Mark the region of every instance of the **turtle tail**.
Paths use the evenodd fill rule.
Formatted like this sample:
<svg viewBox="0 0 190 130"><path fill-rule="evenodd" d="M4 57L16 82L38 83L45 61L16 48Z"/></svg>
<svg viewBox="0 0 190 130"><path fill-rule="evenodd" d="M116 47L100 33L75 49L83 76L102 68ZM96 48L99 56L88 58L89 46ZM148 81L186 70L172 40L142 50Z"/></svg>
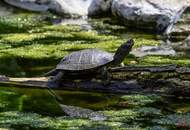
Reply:
<svg viewBox="0 0 190 130"><path fill-rule="evenodd" d="M57 70L55 69L53 69L48 72L42 75L45 76L55 76L57 74Z"/></svg>

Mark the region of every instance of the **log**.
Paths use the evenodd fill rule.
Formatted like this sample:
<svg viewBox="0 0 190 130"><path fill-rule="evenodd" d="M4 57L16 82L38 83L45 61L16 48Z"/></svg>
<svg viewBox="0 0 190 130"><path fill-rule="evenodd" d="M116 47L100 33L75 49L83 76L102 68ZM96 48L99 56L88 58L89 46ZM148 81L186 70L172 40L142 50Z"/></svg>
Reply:
<svg viewBox="0 0 190 130"><path fill-rule="evenodd" d="M89 81L81 80L83 81L77 80L73 80L75 81L63 81L62 85L59 87L55 88L51 88L51 89L70 90L77 90L98 92L102 92L121 93L128 93L134 91L138 91L142 90L142 86L138 84L136 80L124 81L111 81L111 83L110 84L106 86L100 81ZM44 77L32 78L14 78L2 76L0 78L0 84L20 87L29 88L38 88L45 89L50 88L47 86L48 78Z"/></svg>
<svg viewBox="0 0 190 130"><path fill-rule="evenodd" d="M96 92L111 93L131 93L148 92L152 92L161 94L172 95L178 96L189 97L190 93L190 69L187 67L182 67L175 65L165 65L163 66L132 66L118 67L110 69L111 76L111 80L110 84L106 85L107 86L103 85L102 81L97 79L98 80L71 80L63 81L60 87L56 88L51 88L54 89L59 89L77 91L75 90ZM24 78L15 78L3 76L0 76L0 84L3 84L3 86L12 86L30 88L37 88L46 89L49 87L47 86L48 78L46 77Z"/></svg>
<svg viewBox="0 0 190 130"><path fill-rule="evenodd" d="M190 68L188 67L178 66L174 64L172 64L170 65L153 66L131 66L119 67L111 68L110 71L113 72L132 72L143 71L147 71L152 73L163 72L176 72L180 74L190 74Z"/></svg>

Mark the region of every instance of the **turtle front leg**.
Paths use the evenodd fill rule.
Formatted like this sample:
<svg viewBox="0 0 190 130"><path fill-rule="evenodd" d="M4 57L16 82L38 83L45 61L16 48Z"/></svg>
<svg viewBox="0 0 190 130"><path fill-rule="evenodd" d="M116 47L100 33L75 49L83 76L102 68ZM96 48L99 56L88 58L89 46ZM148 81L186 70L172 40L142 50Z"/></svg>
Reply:
<svg viewBox="0 0 190 130"><path fill-rule="evenodd" d="M101 78L103 81L103 85L106 86L110 84L110 79L107 67L103 67L101 70Z"/></svg>
<svg viewBox="0 0 190 130"><path fill-rule="evenodd" d="M122 67L126 66L125 65L123 62L119 65Z"/></svg>
<svg viewBox="0 0 190 130"><path fill-rule="evenodd" d="M55 88L60 87L61 82L63 75L64 77L65 72L62 71L58 72L59 73L55 76L54 77L54 78L49 80L47 86L50 88Z"/></svg>

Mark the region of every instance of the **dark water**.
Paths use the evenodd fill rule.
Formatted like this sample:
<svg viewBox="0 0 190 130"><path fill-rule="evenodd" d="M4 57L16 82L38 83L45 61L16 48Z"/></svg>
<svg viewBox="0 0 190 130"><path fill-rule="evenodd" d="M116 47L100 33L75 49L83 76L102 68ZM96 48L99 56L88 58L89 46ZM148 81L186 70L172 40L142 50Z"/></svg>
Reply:
<svg viewBox="0 0 190 130"><path fill-rule="evenodd" d="M21 58L11 56L7 56L7 57L0 58L1 63L0 64L0 69L1 75L5 75L15 77L30 77L43 75L46 71L47 72L54 67L59 63L60 59L56 59L58 60L51 58L53 59L30 59L19 57Z"/></svg>
<svg viewBox="0 0 190 130"><path fill-rule="evenodd" d="M119 100L119 96L117 95L95 93L91 93L75 91L74 92L61 90L54 91L55 94L61 98L60 102L55 99L48 90L44 89L30 89L14 87L9 86L5 87L1 85L0 86L0 108L1 112L8 111L17 111L28 112L32 112L48 116L63 116L64 114L62 110L59 105L59 103L66 105L76 106L84 108L86 108L94 110L100 110L109 109L109 107L116 105Z"/></svg>
<svg viewBox="0 0 190 130"><path fill-rule="evenodd" d="M62 100L57 101L50 93L48 90L42 89L31 89L14 87L8 86L4 86L0 85L0 127L6 126L6 123L3 123L3 117L6 122L7 118L11 118L7 120L12 120L12 122L9 122L10 128L18 129L36 129L40 128L40 124L32 128L33 122L28 122L29 117L36 119L35 114L37 114L44 118L51 117L56 119L60 117L68 116L63 109L61 105L72 107L72 109L76 107L80 107L84 113L86 109L94 111L111 111L116 112L128 110L136 111L138 113L138 117L126 120L130 125L137 124L141 124L141 127L154 126L163 124L166 127L171 128L170 124L167 124L166 121L170 122L174 121L174 125L176 121L170 118L176 118L177 121L186 121L187 119L183 117L177 117L183 114L188 114L190 111L190 99L185 99L173 97L162 97L158 95L146 94L115 95L111 94L94 93L74 91L75 92L58 90L53 92ZM118 115L112 116L110 120L122 117L124 113L118 113ZM17 122L18 118L13 120L15 112L18 117L23 118L23 122ZM7 116L7 112L12 114ZM77 109L74 111L81 111ZM179 115L175 117L176 114L180 114ZM172 127L176 129L173 125ZM24 115L21 114L24 113Z"/></svg>
<svg viewBox="0 0 190 130"><path fill-rule="evenodd" d="M117 95L111 94L95 93L85 92L75 91L53 90L60 99L61 97L61 101L56 101L54 97L52 96L48 90L44 89L19 88L18 87L4 86L0 85L0 108L1 112L8 111L13 111L32 112L44 115L55 116L61 116L64 114L63 113L59 106L59 103L66 105L76 106L84 108L86 108L98 111L99 110L119 110L132 107L132 103L131 106L129 101L128 105L123 103L127 102L121 98L126 95ZM188 99L177 98L171 97L162 97L162 99L154 100L156 101L149 104L147 104L147 106L152 107L154 107L165 110L165 112L173 112L177 111L184 112L190 112L190 100ZM130 94L131 97L134 94Z"/></svg>

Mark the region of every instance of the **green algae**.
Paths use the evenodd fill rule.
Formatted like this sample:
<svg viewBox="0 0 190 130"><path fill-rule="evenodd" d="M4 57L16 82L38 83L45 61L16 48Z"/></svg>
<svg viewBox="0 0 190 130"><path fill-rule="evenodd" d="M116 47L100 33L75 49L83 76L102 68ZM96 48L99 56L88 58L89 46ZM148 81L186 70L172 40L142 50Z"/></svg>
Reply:
<svg viewBox="0 0 190 130"><path fill-rule="evenodd" d="M145 130L170 129L171 127L175 129L183 127L188 129L189 117L189 111L181 111L179 114L177 110L181 107L181 109L189 103L189 101L181 99L173 100L173 98L166 97L162 97L158 95L152 94L141 94L119 95L115 95L96 93L80 92L58 91L54 91L58 96L62 98L62 101L57 101L50 95L48 91L44 90L36 89L29 89L9 87L1 87L0 92L0 128L14 129L23 130L27 129L56 130L64 130L68 129L85 130L99 130L97 129L106 130ZM83 107L92 109L102 113L108 118L102 121L94 121L87 118L75 117L70 117L64 114L64 112L59 108L59 104L63 104ZM176 107L171 106L171 104L180 104ZM183 104L179 103L184 100Z"/></svg>
<svg viewBox="0 0 190 130"><path fill-rule="evenodd" d="M128 31L121 26L111 25L100 21L93 24L94 30L82 30L79 26L73 25L52 25L50 21L54 18L54 16L45 14L43 15L27 13L23 13L12 16L0 17L0 59L2 60L8 57L12 57L18 59L25 61L34 61L33 65L30 70L35 67L38 68L38 64L34 64L37 62L46 61L41 67L40 67L42 71L36 71L39 69L36 69L35 73L44 72L49 68L53 68L59 61L63 57L70 52L88 48L97 48L105 50L114 53L119 46L129 38L134 38L135 42L134 48L140 47L142 45L160 45L160 36L148 34L144 34L140 32L132 32L125 36L124 35L124 31ZM147 56L143 58L136 58L130 54L124 61L125 64L129 64L135 60L135 64L142 65L166 64L175 63L179 65L183 65L190 66L188 58L177 57L159 56ZM6 70L8 71L7 75L14 75L15 72L18 72L17 76L25 76L32 72L24 69L22 66L14 71L8 68ZM104 30L109 29L112 33L111 34L102 32L101 33L100 29ZM15 64L20 65L16 59ZM55 62L49 62L47 61L53 61ZM7 74L4 71L3 74ZM113 30L117 30L116 32ZM48 68L45 66L49 66ZM24 72L20 71L24 70ZM12 72L12 74L9 73ZM33 74L30 75L33 76Z"/></svg>

